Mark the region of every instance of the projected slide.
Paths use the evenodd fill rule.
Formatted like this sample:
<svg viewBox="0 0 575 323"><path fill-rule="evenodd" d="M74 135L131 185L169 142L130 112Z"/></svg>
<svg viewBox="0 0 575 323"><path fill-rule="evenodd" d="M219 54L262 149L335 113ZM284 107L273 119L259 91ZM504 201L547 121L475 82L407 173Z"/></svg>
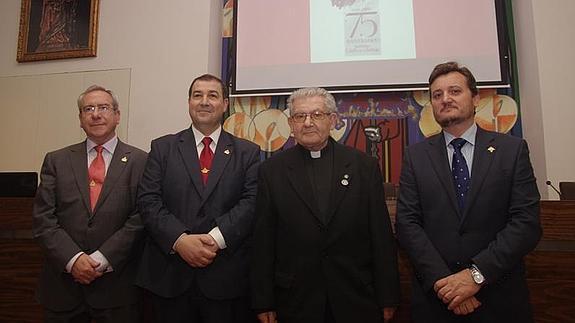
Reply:
<svg viewBox="0 0 575 323"><path fill-rule="evenodd" d="M312 63L354 61L388 59L411 59L416 57L413 5L411 0L318 0L309 2L310 8L310 55Z"/></svg>
<svg viewBox="0 0 575 323"><path fill-rule="evenodd" d="M450 60L456 60L470 68L480 83L501 84L505 82L503 71L507 70L507 47L504 34L499 40L498 29L505 31L504 19L498 19L496 3L502 4L504 0L299 0L280 1L259 0L236 1L235 58L232 94L237 95L260 93L289 93L291 89L307 86L323 86L332 90L369 89L425 88L429 74L436 64Z"/></svg>

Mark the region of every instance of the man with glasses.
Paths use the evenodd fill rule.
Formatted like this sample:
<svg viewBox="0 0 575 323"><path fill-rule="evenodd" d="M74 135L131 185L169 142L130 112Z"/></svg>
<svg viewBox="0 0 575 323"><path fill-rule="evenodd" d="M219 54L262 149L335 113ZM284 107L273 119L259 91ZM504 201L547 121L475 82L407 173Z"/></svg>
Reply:
<svg viewBox="0 0 575 323"><path fill-rule="evenodd" d="M44 251L45 263L39 281L37 298L45 306L45 322L140 322L139 307L140 294L133 284L139 252L143 229L135 204L137 186L145 165L147 155L144 151L121 142L117 136L115 130L120 121L120 112L117 99L113 92L102 87L94 85L85 90L78 99L80 125L87 137L86 141L46 154L41 172L41 182L37 192L33 208L34 236Z"/></svg>
<svg viewBox="0 0 575 323"><path fill-rule="evenodd" d="M338 143L330 137L330 130L334 128L337 118L335 100L331 94L320 88L305 88L293 92L287 102L290 113L289 124L298 145L275 155L262 164L259 175L252 272L252 304L261 322L343 322L382 322L390 320L399 301L399 286L396 251L384 197L382 176L377 161L363 153Z"/></svg>

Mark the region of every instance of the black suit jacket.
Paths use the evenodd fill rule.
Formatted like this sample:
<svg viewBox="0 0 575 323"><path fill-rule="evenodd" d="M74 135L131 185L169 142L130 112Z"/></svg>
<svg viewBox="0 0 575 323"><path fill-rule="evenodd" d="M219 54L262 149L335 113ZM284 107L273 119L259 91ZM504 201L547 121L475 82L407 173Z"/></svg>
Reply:
<svg viewBox="0 0 575 323"><path fill-rule="evenodd" d="M519 138L477 129L471 176L471 186L466 198L465 210L459 212L443 134L437 135L407 148L402 168L397 214L397 231L399 242L408 254L414 269L412 307L415 320L426 322L436 319L443 322L454 318L433 292L433 285L437 280L476 264L488 281L476 296L482 304L471 317L479 322L530 322L530 316L527 287L525 283L523 257L535 247L541 235L539 216L539 195L530 161L526 142Z"/></svg>
<svg viewBox="0 0 575 323"><path fill-rule="evenodd" d="M95 210L91 211L89 192L86 141L46 154L41 172L41 182L38 189L33 207L34 237L45 251L45 264L40 276L37 296L40 302L48 308L55 311L70 310L84 302L95 308L110 308L129 304L137 301L138 293L133 284L137 263L141 249L140 241L144 232L135 203L137 186L145 165L147 154L141 150L118 141ZM74 282L71 274L65 272L65 266L74 255L81 251L89 254L99 249L115 270L104 275L88 285L82 285Z"/></svg>
<svg viewBox="0 0 575 323"><path fill-rule="evenodd" d="M218 300L234 298L247 294L248 278L248 255L254 219L255 198L257 187L257 168L259 164L259 147L251 142L237 138L222 130L216 149L206 188L201 179L198 155L193 132L190 128L175 134L165 136L152 141L150 154L142 179L138 196L138 207L149 236L145 248L137 280L137 284L160 296L168 298L179 296L189 289L195 281L203 294L209 298ZM204 268L193 268L172 251L173 244L182 233L203 234L207 233L217 225L226 241L227 248L219 251L213 263Z"/></svg>
<svg viewBox="0 0 575 323"><path fill-rule="evenodd" d="M253 308L260 310L277 310L280 322L323 322L327 298L337 322L382 322L382 307L398 305L399 301L399 290L396 251L383 191L381 174L376 160L356 150L336 143L332 139L334 164L332 178L331 204L326 220L321 216L316 203L304 161L306 150L297 146L275 155L261 165L256 212L257 218L254 240L252 275Z"/></svg>

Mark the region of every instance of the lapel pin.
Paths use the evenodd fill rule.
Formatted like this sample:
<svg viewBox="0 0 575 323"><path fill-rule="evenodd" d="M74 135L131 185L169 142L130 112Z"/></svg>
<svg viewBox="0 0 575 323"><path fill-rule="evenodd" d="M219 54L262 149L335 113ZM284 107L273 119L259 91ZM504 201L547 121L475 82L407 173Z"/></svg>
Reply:
<svg viewBox="0 0 575 323"><path fill-rule="evenodd" d="M344 186L348 186L349 184L349 176L348 174L344 174L343 177L342 181L341 179L341 184Z"/></svg>
<svg viewBox="0 0 575 323"><path fill-rule="evenodd" d="M491 153L493 153L496 149L493 147L491 146L486 149Z"/></svg>
<svg viewBox="0 0 575 323"><path fill-rule="evenodd" d="M121 161L125 163L126 163L128 159L125 155L124 157L122 157Z"/></svg>
<svg viewBox="0 0 575 323"><path fill-rule="evenodd" d="M224 154L229 155L230 154L230 150L226 149L225 151L224 149Z"/></svg>

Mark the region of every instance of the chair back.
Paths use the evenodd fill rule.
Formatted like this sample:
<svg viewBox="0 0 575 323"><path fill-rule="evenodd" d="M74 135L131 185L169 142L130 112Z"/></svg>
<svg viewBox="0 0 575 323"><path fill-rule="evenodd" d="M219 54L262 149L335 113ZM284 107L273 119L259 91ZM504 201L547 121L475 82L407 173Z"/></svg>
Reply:
<svg viewBox="0 0 575 323"><path fill-rule="evenodd" d="M34 197L38 184L38 176L36 172L0 172L0 197Z"/></svg>
<svg viewBox="0 0 575 323"><path fill-rule="evenodd" d="M561 182L559 183L559 187L561 194L560 200L575 200L575 182Z"/></svg>

